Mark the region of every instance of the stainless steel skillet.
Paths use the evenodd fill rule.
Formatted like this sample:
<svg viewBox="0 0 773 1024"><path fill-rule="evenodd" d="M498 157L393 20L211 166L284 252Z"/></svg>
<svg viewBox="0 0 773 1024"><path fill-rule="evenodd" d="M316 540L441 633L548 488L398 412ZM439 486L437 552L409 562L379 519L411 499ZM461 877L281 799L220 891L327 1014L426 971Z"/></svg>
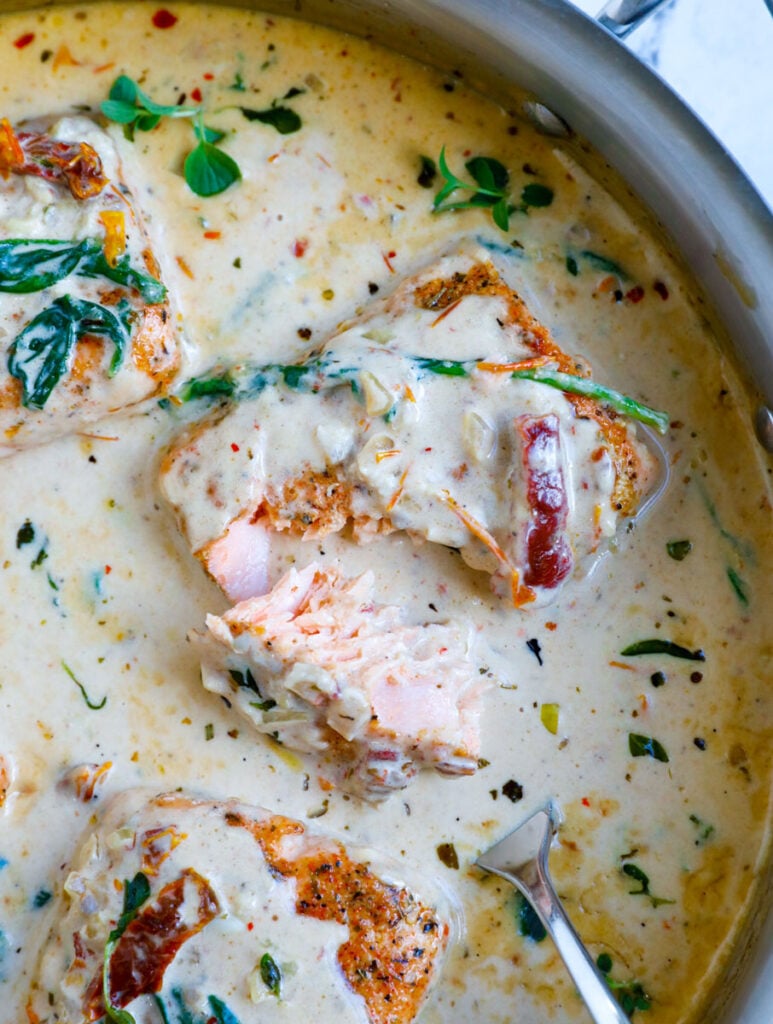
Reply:
<svg viewBox="0 0 773 1024"><path fill-rule="evenodd" d="M302 17L374 39L404 53L447 70L458 69L488 92L504 94L510 81L532 92L536 103L530 109L546 130L561 134L568 127L590 141L644 201L680 251L715 308L749 381L760 438L773 450L773 216L733 160L674 94L605 30L562 0L229 0L235 6L250 6ZM772 887L769 877L767 893L760 899L748 941L711 1012L712 1024L770 1024L773 999L773 918L769 913ZM0 11L40 6L41 0L0 0Z"/></svg>

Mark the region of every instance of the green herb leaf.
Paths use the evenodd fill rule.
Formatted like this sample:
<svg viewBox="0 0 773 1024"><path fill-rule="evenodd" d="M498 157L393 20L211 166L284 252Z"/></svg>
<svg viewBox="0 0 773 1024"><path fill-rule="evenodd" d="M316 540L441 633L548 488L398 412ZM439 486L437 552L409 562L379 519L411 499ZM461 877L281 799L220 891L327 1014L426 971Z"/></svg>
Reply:
<svg viewBox="0 0 773 1024"><path fill-rule="evenodd" d="M579 269L577 261L573 256L567 254L566 261L566 268L569 273L573 276L577 276L579 273Z"/></svg>
<svg viewBox="0 0 773 1024"><path fill-rule="evenodd" d="M259 965L261 977L268 990L279 999L281 988L282 977L280 969L270 954L266 951L261 958Z"/></svg>
<svg viewBox="0 0 773 1024"><path fill-rule="evenodd" d="M302 121L299 115L290 108L279 105L274 105L266 109L259 110L243 107L239 108L244 117L249 121L257 121L274 127L276 131L283 135L294 133L302 127Z"/></svg>
<svg viewBox="0 0 773 1024"><path fill-rule="evenodd" d="M135 104L122 101L108 99L100 104L100 108L103 114L108 120L121 124L132 124L138 117L138 109Z"/></svg>
<svg viewBox="0 0 773 1024"><path fill-rule="evenodd" d="M131 266L129 255L126 254L118 259L113 266L108 263L100 245L96 251L91 250L85 256L77 270L78 275L92 278L100 276L138 292L147 303L154 304L162 302L166 296L167 291L164 285L152 276Z"/></svg>
<svg viewBox="0 0 773 1024"><path fill-rule="evenodd" d="M184 165L184 176L187 184L194 193L203 197L207 197L219 194L241 178L241 172L235 161L228 155L209 142L201 141L186 157Z"/></svg>
<svg viewBox="0 0 773 1024"><path fill-rule="evenodd" d="M637 881L641 883L641 888L629 891L629 894L649 894L649 878L639 867L632 863L625 863L622 867L622 872Z"/></svg>
<svg viewBox="0 0 773 1024"><path fill-rule="evenodd" d="M637 656L653 654L663 654L682 659L698 661L705 661L705 655L702 649L692 651L669 640L657 638L652 638L639 641L629 645L621 651L621 656Z"/></svg>
<svg viewBox="0 0 773 1024"><path fill-rule="evenodd" d="M77 678L66 662L61 661L61 665L66 673L79 689L88 708L92 710L101 710L107 702L107 695L105 695L100 703L96 704L91 701L84 686Z"/></svg>
<svg viewBox="0 0 773 1024"><path fill-rule="evenodd" d="M597 400L624 415L653 427L661 434L668 432L669 418L665 412L657 411L633 399L590 379L560 372L546 367L535 368L516 371L512 374L512 378L532 380L553 387L566 393L583 395Z"/></svg>
<svg viewBox="0 0 773 1024"><path fill-rule="evenodd" d="M446 182L433 199L433 212L444 212L481 207L491 208L493 222L503 231L508 230L510 214L512 210L506 199L509 182L509 173L504 165L493 157L476 156L466 162L465 168L474 180L475 184L464 181L455 175L448 166L444 146L438 160L440 171ZM448 202L449 197L457 190L461 190L474 193L468 200Z"/></svg>
<svg viewBox="0 0 773 1024"><path fill-rule="evenodd" d="M29 294L49 287L73 273L90 278L103 277L138 291L147 302L156 303L162 301L166 293L164 286L153 277L132 267L127 253L112 267L105 258L102 243L97 239L87 238L78 242L13 239L0 242L0 291Z"/></svg>
<svg viewBox="0 0 773 1024"><path fill-rule="evenodd" d="M220 395L228 396L232 395L235 389L235 383L226 376L206 378L192 378L185 383L179 393L180 399L185 402L195 399Z"/></svg>
<svg viewBox="0 0 773 1024"><path fill-rule="evenodd" d="M130 339L129 331L124 321L102 305L64 295L58 298L31 321L16 338L9 349L8 372L21 381L23 388L22 402L26 407L42 409L56 385L68 369L71 354L78 340L86 334L106 336L114 343L115 351L108 372L111 377L120 366Z"/></svg>
<svg viewBox="0 0 773 1024"><path fill-rule="evenodd" d="M608 953L602 953L597 958L596 965L603 974L608 987L614 994L625 1014L631 1018L636 1010L649 1010L652 1002L640 983L633 980L624 982L608 977L612 967L612 960Z"/></svg>
<svg viewBox="0 0 773 1024"><path fill-rule="evenodd" d="M611 971L612 965L612 961L611 956L607 953L601 953L597 958L596 965L603 974L607 974Z"/></svg>
<svg viewBox="0 0 773 1024"><path fill-rule="evenodd" d="M746 583L732 567L728 567L726 571L728 579L738 599L743 606L748 606L749 600Z"/></svg>
<svg viewBox="0 0 773 1024"><path fill-rule="evenodd" d="M497 227L506 232L509 228L509 216L512 211L512 207L507 203L505 199L501 199L494 204L491 211L493 220Z"/></svg>
<svg viewBox="0 0 773 1024"><path fill-rule="evenodd" d="M417 178L417 183L423 188L430 188L433 184L437 176L437 168L434 160L426 155L420 155L420 160L421 166L419 174Z"/></svg>
<svg viewBox="0 0 773 1024"><path fill-rule="evenodd" d="M552 204L554 196L553 190L546 186L541 184L532 182L526 185L523 189L521 195L521 208L524 209L531 207L540 208L546 207Z"/></svg>
<svg viewBox="0 0 773 1024"><path fill-rule="evenodd" d="M28 518L19 529L17 532L16 541L16 548L19 549L23 546L33 542L35 535L35 528Z"/></svg>
<svg viewBox="0 0 773 1024"><path fill-rule="evenodd" d="M694 814L690 814L689 819L698 831L698 837L695 841L695 845L700 846L709 840L715 831L714 826L707 823Z"/></svg>
<svg viewBox="0 0 773 1024"><path fill-rule="evenodd" d="M45 889L40 889L33 899L33 906L37 909L39 909L46 905L52 898L52 893Z"/></svg>
<svg viewBox="0 0 773 1024"><path fill-rule="evenodd" d="M263 699L257 683L249 667L246 667L243 671L232 669L228 671L234 682L241 688L247 689L256 694L262 700L255 702L250 702L250 706L262 711L267 711L277 706L277 702L271 698Z"/></svg>
<svg viewBox="0 0 773 1024"><path fill-rule="evenodd" d="M116 942L136 916L138 911L150 896L150 886L147 876L139 871L131 881L124 880L124 901L121 915L115 927L109 935L109 941Z"/></svg>
<svg viewBox="0 0 773 1024"><path fill-rule="evenodd" d="M217 1024L241 1024L236 1016L221 999L213 995L208 995L208 1001Z"/></svg>
<svg viewBox="0 0 773 1024"><path fill-rule="evenodd" d="M0 292L23 294L39 291L49 287L68 276L76 269L86 251L92 244L88 239L78 242L29 239L7 239L0 242Z"/></svg>
<svg viewBox="0 0 773 1024"><path fill-rule="evenodd" d="M490 195L504 195L509 184L509 173L505 166L495 158L480 156L476 156L466 162L465 168L481 189Z"/></svg>
<svg viewBox="0 0 773 1024"><path fill-rule="evenodd" d="M413 360L419 370L443 376L464 377L469 376L468 364L462 361L429 358L425 357L414 357ZM475 362L472 360L470 366Z"/></svg>
<svg viewBox="0 0 773 1024"><path fill-rule="evenodd" d="M246 92L246 87L241 73L238 70L235 74L233 83L228 88L233 91L242 92Z"/></svg>
<svg viewBox="0 0 773 1024"><path fill-rule="evenodd" d="M150 886L147 878L142 872L138 872L131 881L124 880L124 898L123 909L115 928L109 933L104 953L102 973L103 995L107 1015L114 1024L135 1024L134 1018L129 1012L113 1006L110 1000L109 968L112 954L119 940L142 906L150 896Z"/></svg>
<svg viewBox="0 0 773 1024"><path fill-rule="evenodd" d="M545 938L547 933L538 915L526 898L520 892L516 892L515 898L516 914L519 934L537 943L542 942Z"/></svg>
<svg viewBox="0 0 773 1024"><path fill-rule="evenodd" d="M109 99L112 101L123 102L129 104L135 104L137 99L138 90L138 86L132 79L125 75L121 75L113 81L109 94Z"/></svg>
<svg viewBox="0 0 773 1024"><path fill-rule="evenodd" d="M656 739L639 734L629 733L629 748L631 755L635 757L644 756L649 756L656 760L667 763L669 759L667 752L660 742Z"/></svg>
<svg viewBox="0 0 773 1024"><path fill-rule="evenodd" d="M648 876L636 865L632 863L627 863L622 866L622 872L640 883L641 888L628 891L632 895L646 895L654 908L664 905L672 905L676 900L661 898L653 895L650 890L650 881Z"/></svg>
<svg viewBox="0 0 773 1024"><path fill-rule="evenodd" d="M207 142L214 145L223 140L226 136L226 132L211 128L203 124L203 122L197 120L193 125L193 129L196 136L199 141Z"/></svg>
<svg viewBox="0 0 773 1024"><path fill-rule="evenodd" d="M34 559L30 562L30 569L35 569L40 567L48 558L48 550L47 552L48 539L46 538Z"/></svg>
<svg viewBox="0 0 773 1024"><path fill-rule="evenodd" d="M629 280L630 276L619 264L607 257L594 252L590 250L583 250L580 254L581 258L595 268L617 276L623 280Z"/></svg>
<svg viewBox="0 0 773 1024"><path fill-rule="evenodd" d="M175 104L165 105L157 103L141 90L137 83L125 75L121 75L113 82L107 100L101 104L102 113L109 119L125 124L130 123L129 110L133 111L134 118L138 118L137 127L141 130L150 130L139 123L143 114L154 115L158 120L162 117L171 117L176 118L193 116L199 112L200 107L186 107Z"/></svg>
<svg viewBox="0 0 773 1024"><path fill-rule="evenodd" d="M682 561L692 551L692 544L690 540L682 540L678 541L671 541L666 544L667 554L673 559L677 561Z"/></svg>

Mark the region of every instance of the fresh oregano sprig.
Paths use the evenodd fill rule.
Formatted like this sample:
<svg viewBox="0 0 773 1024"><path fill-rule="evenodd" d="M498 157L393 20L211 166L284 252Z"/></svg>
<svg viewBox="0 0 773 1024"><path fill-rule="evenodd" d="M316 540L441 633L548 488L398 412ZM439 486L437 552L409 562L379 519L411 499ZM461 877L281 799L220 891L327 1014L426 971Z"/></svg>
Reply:
<svg viewBox="0 0 773 1024"><path fill-rule="evenodd" d="M124 129L127 139L133 140L135 130L150 131L165 117L176 118L194 117L201 111L200 107L189 107L177 105L164 105L156 103L141 89L135 81L125 75L120 75L112 84L107 101L103 101L100 106L102 113L110 120L124 125Z"/></svg>
<svg viewBox="0 0 773 1024"><path fill-rule="evenodd" d="M434 198L433 212L442 212L482 207L490 209L495 224L503 231L507 231L509 226L509 217L513 209L508 203L507 199L510 176L506 167L499 161L492 157L476 156L466 162L465 168L474 180L473 184L460 178L451 171L447 162L445 146L439 154L438 167L445 182ZM472 192L471 198L465 200L447 201L457 191Z"/></svg>
<svg viewBox="0 0 773 1024"><path fill-rule="evenodd" d="M553 190L539 182L530 182L523 187L518 205L508 200L510 189L510 174L506 167L496 158L484 156L474 156L465 163L465 168L475 184L460 178L449 169L444 146L438 159L438 168L445 182L434 198L432 212L443 212L475 208L490 208L493 221L503 231L509 230L510 216L514 213L528 214L530 208L542 208L551 205L554 197ZM469 199L448 201L457 190L472 193Z"/></svg>
<svg viewBox="0 0 773 1024"><path fill-rule="evenodd" d="M101 111L108 119L124 125L124 131L128 140L133 140L135 131L150 131L158 125L162 118L194 118L192 126L198 143L184 160L184 177L189 187L197 195L207 197L219 194L241 178L241 172L235 160L216 146L225 137L224 133L204 125L202 107L157 104L129 76L121 75L112 84L108 99L101 104Z"/></svg>

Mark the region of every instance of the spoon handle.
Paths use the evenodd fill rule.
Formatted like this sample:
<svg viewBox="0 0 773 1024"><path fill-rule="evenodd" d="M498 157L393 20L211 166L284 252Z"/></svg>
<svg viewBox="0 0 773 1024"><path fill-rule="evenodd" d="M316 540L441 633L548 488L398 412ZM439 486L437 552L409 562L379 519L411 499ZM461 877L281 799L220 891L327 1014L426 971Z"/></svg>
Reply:
<svg viewBox="0 0 773 1024"><path fill-rule="evenodd" d="M619 38L624 38L641 24L647 17L664 4L667 0L608 0L596 17L602 26Z"/></svg>
<svg viewBox="0 0 773 1024"><path fill-rule="evenodd" d="M595 1024L630 1024L629 1019L612 995L607 985L581 941L564 911L550 880L545 865L537 864L537 870L526 885L522 876L518 881L518 885L533 905L549 935L555 944Z"/></svg>

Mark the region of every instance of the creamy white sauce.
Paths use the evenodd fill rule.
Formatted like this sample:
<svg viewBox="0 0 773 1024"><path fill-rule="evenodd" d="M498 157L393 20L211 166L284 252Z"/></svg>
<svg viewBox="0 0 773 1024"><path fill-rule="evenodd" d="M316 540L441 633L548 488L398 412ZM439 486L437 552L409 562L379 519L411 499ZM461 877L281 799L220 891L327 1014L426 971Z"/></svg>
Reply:
<svg viewBox="0 0 773 1024"><path fill-rule="evenodd" d="M326 811L320 824L415 866L456 893L466 924L421 1020L583 1020L583 1009L552 948L519 936L509 891L470 866L476 855L550 797L559 799L566 818L553 862L560 892L591 952L611 955L615 979L641 981L653 1004L634 1018L658 1024L703 1016L751 905L769 837L770 715L768 701L771 543L770 474L751 435L744 393L709 329L691 284L638 217L626 213L569 155L460 83L363 42L299 23L227 10L175 7L179 22L164 32L151 26L152 7L111 6L7 16L0 23L0 112L13 122L99 103L122 70L162 103L201 89L212 125L229 132L222 145L242 166L243 183L210 200L193 197L178 171L193 142L190 125L173 121L129 145L115 132L128 177L143 183L139 196L166 283L177 297L189 345L187 373L240 360L281 363L297 358L370 299L369 281L385 293L445 245L469 233L522 244L524 296L564 350L587 355L597 378L670 413L671 484L657 505L583 583L571 583L554 606L523 614L503 606L453 552L395 534L361 550L342 537L306 544L280 537L271 560L274 580L287 566L324 558L351 574L373 568L380 601L401 604L413 621L465 617L492 648L490 672L508 686L488 692L482 724L484 766L473 777L449 781L425 772L406 794L375 808L320 788L302 759L239 730L221 702L201 689L196 658L183 637L226 604L182 543L157 491L158 454L180 429L178 418L161 409L102 422L94 438L73 436L2 462L0 749L11 777L0 822L0 986L9 1020L20 1020L52 905L35 908L37 892L59 892L81 833L107 795L139 783L160 791L182 786L217 798L234 797L300 818ZM468 154L493 154L511 170L514 196L534 176L556 192L551 207L514 218L505 237L481 210L432 216L432 191L416 185L420 153L436 157L442 145L459 173ZM265 109L295 86L306 90L292 101L304 128L289 137L245 120L233 104ZM55 787L61 775L78 763L113 763L94 805L83 805ZM706 662L620 657L626 644L654 635L706 651ZM629 753L628 733L656 737L669 753L668 764ZM677 901L654 907L620 867L636 863L649 876L652 894ZM623 266L629 280L617 281L581 253L599 252ZM666 542L690 538L693 550L679 563L667 555ZM441 864L436 847L453 842L460 869ZM544 704L559 704L555 735L540 720ZM72 671L101 710L89 710L62 662ZM523 799L515 805L502 790L509 779L523 785ZM641 302L613 299L637 283L645 289ZM17 548L17 531L30 519L35 540ZM577 276L566 271L567 252L577 254ZM238 70L249 91L230 91ZM538 638L543 666L525 645ZM668 680L656 689L649 677L660 669ZM31 31L35 40L21 49L13 44Z"/></svg>

